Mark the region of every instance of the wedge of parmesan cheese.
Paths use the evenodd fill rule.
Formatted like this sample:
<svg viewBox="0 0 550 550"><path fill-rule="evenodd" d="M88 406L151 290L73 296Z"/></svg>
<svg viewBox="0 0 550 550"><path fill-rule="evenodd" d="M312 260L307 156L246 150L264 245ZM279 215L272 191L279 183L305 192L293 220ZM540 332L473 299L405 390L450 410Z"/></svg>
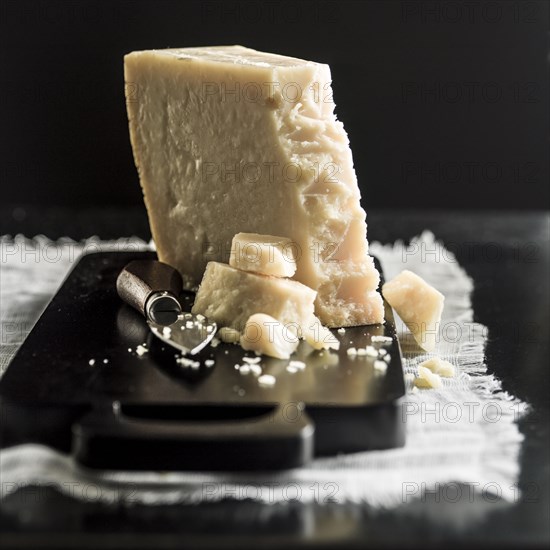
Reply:
<svg viewBox="0 0 550 550"><path fill-rule="evenodd" d="M292 277L296 271L296 246L291 239L267 235L262 235L251 233L239 233L232 238L231 252L229 264L234 267L262 274L280 277Z"/></svg>
<svg viewBox="0 0 550 550"><path fill-rule="evenodd" d="M229 262L232 236L240 232L285 236L297 244L296 279L318 292L314 309L324 325L334 327L382 323L384 311L381 296L376 291L380 278L368 253L365 221L348 136L334 113L329 65L261 52L239 46L210 47L143 51L127 54L124 60L126 96L131 142L159 259L179 269L189 287L198 285L209 261Z"/></svg>
<svg viewBox="0 0 550 550"><path fill-rule="evenodd" d="M297 349L299 342L299 338L292 326L285 326L274 318L268 315L261 313L251 315L247 321L240 339L241 347L246 350L250 350L265 355L281 359L288 359L293 352Z"/></svg>
<svg viewBox="0 0 550 550"><path fill-rule="evenodd" d="M384 284L382 288L382 294L408 327L420 347L427 351L435 350L444 302L444 296L420 277L410 271L405 270L389 282Z"/></svg>
<svg viewBox="0 0 550 550"><path fill-rule="evenodd" d="M242 332L248 319L257 312L269 315L285 325L294 326L298 332L312 318L316 292L303 284L293 280L262 275L245 271L217 262L208 262L203 279L197 292L192 310L193 314L202 314L222 327L230 327Z"/></svg>

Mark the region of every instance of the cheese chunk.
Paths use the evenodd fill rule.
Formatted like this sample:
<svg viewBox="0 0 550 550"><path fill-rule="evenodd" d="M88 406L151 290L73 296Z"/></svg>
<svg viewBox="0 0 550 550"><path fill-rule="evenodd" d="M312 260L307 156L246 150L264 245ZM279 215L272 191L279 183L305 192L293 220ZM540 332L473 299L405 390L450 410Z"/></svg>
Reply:
<svg viewBox="0 0 550 550"><path fill-rule="evenodd" d="M443 360L439 357L433 357L419 364L421 367L429 369L432 372L442 377L446 377L450 378L455 376L455 367L450 362Z"/></svg>
<svg viewBox="0 0 550 550"><path fill-rule="evenodd" d="M287 238L249 233L237 233L232 241L229 264L234 267L253 272L280 277L292 277L296 271L296 247L292 240Z"/></svg>
<svg viewBox="0 0 550 550"><path fill-rule="evenodd" d="M240 337L240 332L235 329L228 327L221 327L218 331L217 335L220 340L225 343L235 344L239 343Z"/></svg>
<svg viewBox="0 0 550 550"><path fill-rule="evenodd" d="M331 349L338 350L340 347L340 342L331 331L322 325L319 319L313 316L309 323L304 328L303 336L307 343L317 350Z"/></svg>
<svg viewBox="0 0 550 550"><path fill-rule="evenodd" d="M179 269L188 287L197 286L209 261L229 262L232 237L240 232L285 236L297 244L296 279L318 292L315 310L322 323L331 327L383 323L383 299L376 291L380 279L368 251L366 224L347 134L334 113L329 65L261 52L239 46L212 47L156 50L129 53L124 60L127 106L132 147L159 259Z"/></svg>
<svg viewBox="0 0 550 550"><path fill-rule="evenodd" d="M237 269L226 264L215 262L209 262L197 293L192 310L194 314L202 314L222 327L230 327L242 332L248 319L255 313L264 313L273 317L283 324L295 327L297 331L308 322L313 314L316 295L315 291L296 281L253 273Z"/></svg>
<svg viewBox="0 0 550 550"><path fill-rule="evenodd" d="M419 346L427 351L434 351L436 344L440 321L444 303L444 296L420 277L410 271L405 270L389 282L384 284L382 290L383 295L388 302L395 310L410 330Z"/></svg>
<svg viewBox="0 0 550 550"><path fill-rule="evenodd" d="M438 374L434 374L430 369L419 366L419 375L413 381L415 386L419 388L428 389L435 389L440 388L442 384L440 376Z"/></svg>
<svg viewBox="0 0 550 550"><path fill-rule="evenodd" d="M299 340L297 333L292 326L286 326L270 316L262 313L251 315L247 321L240 339L241 347L246 350L250 350L262 354L281 359L288 359L298 346Z"/></svg>

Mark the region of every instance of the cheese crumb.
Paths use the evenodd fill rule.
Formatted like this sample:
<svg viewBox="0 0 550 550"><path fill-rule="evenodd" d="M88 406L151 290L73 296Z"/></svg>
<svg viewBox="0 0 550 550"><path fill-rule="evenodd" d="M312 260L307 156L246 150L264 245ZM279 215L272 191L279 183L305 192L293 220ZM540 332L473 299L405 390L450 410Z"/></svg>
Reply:
<svg viewBox="0 0 550 550"><path fill-rule="evenodd" d="M414 385L419 388L428 389L436 389L442 386L441 378L438 374L434 374L432 371L425 367L419 366L418 370L419 372L418 376L414 380Z"/></svg>
<svg viewBox="0 0 550 550"><path fill-rule="evenodd" d="M212 367L215 363L215 361L211 359L207 359L206 361L205 359L205 365L208 367Z"/></svg>
<svg viewBox="0 0 550 550"><path fill-rule="evenodd" d="M246 375L250 373L250 366L246 364L239 366L239 373L242 375Z"/></svg>
<svg viewBox="0 0 550 550"><path fill-rule="evenodd" d="M373 343L377 343L385 345L390 344L391 344L393 340L392 339L391 337L375 335L371 337L371 342Z"/></svg>
<svg viewBox="0 0 550 550"><path fill-rule="evenodd" d="M162 334L166 337L170 337L172 331L170 327L166 326L162 328Z"/></svg>
<svg viewBox="0 0 550 550"><path fill-rule="evenodd" d="M376 360L373 365L375 370L381 373L386 373L388 366L388 364L384 361L380 360Z"/></svg>
<svg viewBox="0 0 550 550"><path fill-rule="evenodd" d="M340 334L345 334L346 331L345 328L341 327L343 328L340 328L336 331Z"/></svg>
<svg viewBox="0 0 550 550"><path fill-rule="evenodd" d="M254 376L259 377L262 373L262 369L260 365L256 364L252 364L250 366L249 365L250 371Z"/></svg>
<svg viewBox="0 0 550 550"><path fill-rule="evenodd" d="M307 367L306 366L305 362L296 360L293 360L289 362L289 366L298 370L303 370Z"/></svg>
<svg viewBox="0 0 550 550"><path fill-rule="evenodd" d="M89 361L89 365L92 366L96 365L95 364L95 359L90 359Z"/></svg>
<svg viewBox="0 0 550 550"><path fill-rule="evenodd" d="M379 351L375 348L373 346L367 345L365 349L365 353L367 356L375 358L378 357L379 353Z"/></svg>
<svg viewBox="0 0 550 550"><path fill-rule="evenodd" d="M275 385L276 380L274 376L268 374L264 374L259 377L258 380L259 385L265 387L271 387Z"/></svg>
<svg viewBox="0 0 550 550"><path fill-rule="evenodd" d="M419 364L421 367L429 369L433 373L442 377L446 377L450 378L455 376L455 367L449 362L442 359L438 357L434 357Z"/></svg>
<svg viewBox="0 0 550 550"><path fill-rule="evenodd" d="M136 352L138 356L142 356L148 352L148 349L143 345L138 345L136 349Z"/></svg>
<svg viewBox="0 0 550 550"><path fill-rule="evenodd" d="M357 354L357 349L355 347L351 347L346 350L347 355L350 356L356 356Z"/></svg>

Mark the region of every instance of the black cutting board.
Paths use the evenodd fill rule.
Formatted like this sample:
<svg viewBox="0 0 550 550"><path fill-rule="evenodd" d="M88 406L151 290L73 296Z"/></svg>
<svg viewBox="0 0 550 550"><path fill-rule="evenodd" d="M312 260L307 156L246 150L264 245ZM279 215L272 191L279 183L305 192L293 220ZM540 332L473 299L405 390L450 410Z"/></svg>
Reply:
<svg viewBox="0 0 550 550"><path fill-rule="evenodd" d="M274 387L261 387L256 376L240 374L234 367L245 355L254 356L237 346L223 343L200 352L198 360L215 359L214 366L195 369L178 367L173 350L152 336L143 317L120 301L114 285L119 272L130 260L156 257L150 252L103 252L86 255L80 259L19 350L0 382L2 410L2 446L26 442L40 442L74 454L77 460L87 467L115 469L180 469L223 470L281 469L304 465L314 456L402 446L405 438L400 400L405 392L402 366L391 308L386 304L386 324L347 328L344 334L334 333L342 343L339 352L319 352L302 343L293 359L304 361L307 368L294 374L286 371L287 361L262 357L263 372L277 378ZM365 347L373 335L392 336L391 358L386 374L378 374L369 358L347 356L348 347ZM138 357L135 347L146 342L149 352ZM189 293L181 296L185 308L191 307L193 296Z"/></svg>

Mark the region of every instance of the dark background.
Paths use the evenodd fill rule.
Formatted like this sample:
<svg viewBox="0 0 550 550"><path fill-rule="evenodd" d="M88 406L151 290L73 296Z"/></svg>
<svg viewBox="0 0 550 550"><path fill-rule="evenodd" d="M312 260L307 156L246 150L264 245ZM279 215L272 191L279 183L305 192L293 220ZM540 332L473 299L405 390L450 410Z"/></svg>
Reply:
<svg viewBox="0 0 550 550"><path fill-rule="evenodd" d="M332 69L337 113L349 133L365 208L541 209L549 206L548 2L527 0L450 2L416 1L202 1L40 1L2 0L0 15L1 64L0 85L1 156L0 177L4 231L37 206L89 207L131 205L141 209L141 194L129 144L123 89L123 55L133 50L233 43L328 63Z"/></svg>

